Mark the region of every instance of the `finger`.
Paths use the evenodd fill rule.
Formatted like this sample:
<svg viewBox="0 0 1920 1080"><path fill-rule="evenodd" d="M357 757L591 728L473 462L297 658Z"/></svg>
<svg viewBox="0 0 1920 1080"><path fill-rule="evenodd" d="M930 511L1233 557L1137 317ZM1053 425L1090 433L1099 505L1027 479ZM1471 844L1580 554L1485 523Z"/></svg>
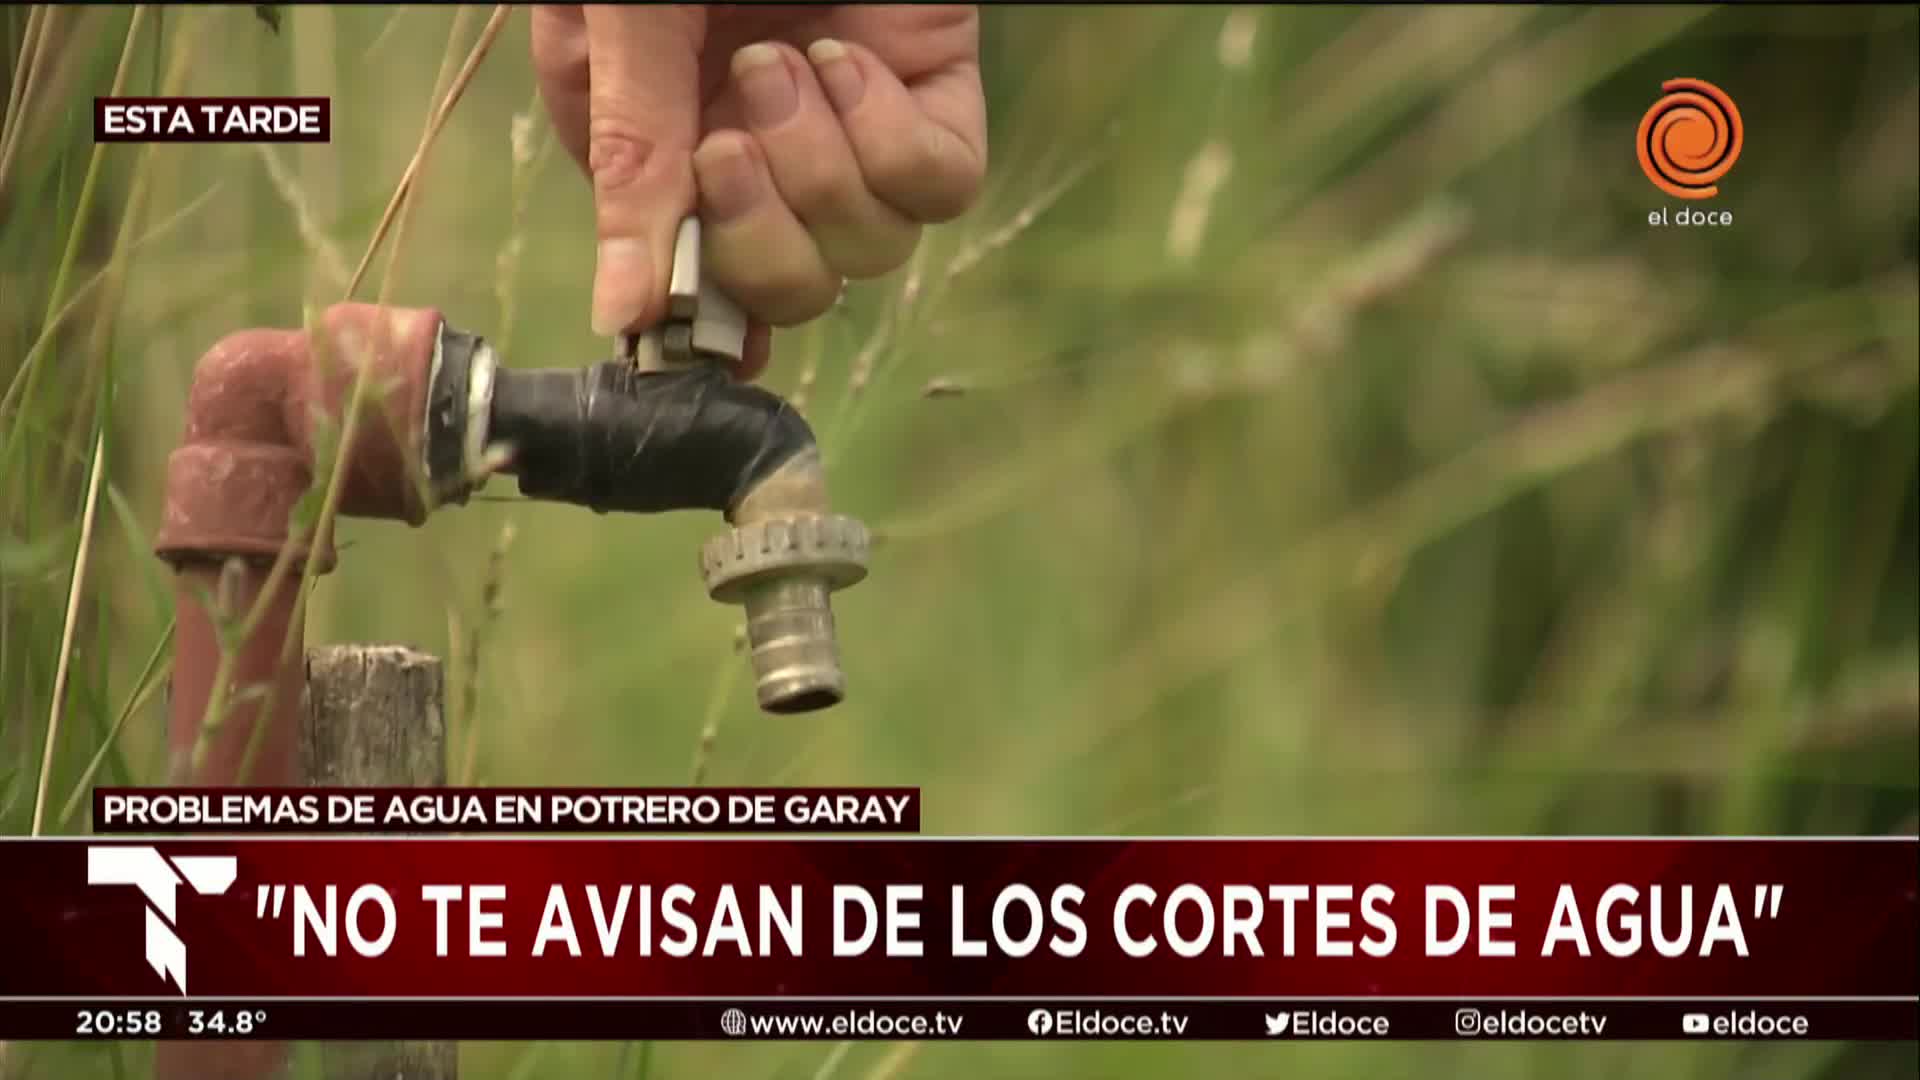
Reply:
<svg viewBox="0 0 1920 1080"><path fill-rule="evenodd" d="M857 158L870 191L909 218L921 222L946 221L964 212L977 196L985 174L987 156L985 105L977 63L953 65L906 85L865 46L833 39L820 39L807 52Z"/></svg>
<svg viewBox="0 0 1920 1080"><path fill-rule="evenodd" d="M590 72L585 20L582 7L539 5L531 13L532 59L537 83L559 141L584 172L588 166L587 139Z"/></svg>
<svg viewBox="0 0 1920 1080"><path fill-rule="evenodd" d="M905 262L919 240L920 227L869 191L859 163L815 74L798 51L784 44L759 43L740 49L732 59L734 86L747 127L759 143L780 196L810 232L822 256L835 271L848 277L865 278L887 273Z"/></svg>
<svg viewBox="0 0 1920 1080"><path fill-rule="evenodd" d="M585 24L591 72L587 156L594 189L598 250L593 296L593 330L602 336L649 327L664 317L673 246L680 220L694 208L695 192L691 156L699 131L698 57L704 34L705 14L696 8L652 6L587 6Z"/></svg>
<svg viewBox="0 0 1920 1080"><path fill-rule="evenodd" d="M824 313L837 297L842 281L822 256L811 235L780 196L757 141L745 132L727 129L710 133L694 154L703 226L703 270L756 321L777 326L797 325Z"/></svg>
<svg viewBox="0 0 1920 1080"><path fill-rule="evenodd" d="M763 324L751 323L743 345L742 357L735 367L735 375L742 380L756 379L768 366L771 348L771 329Z"/></svg>

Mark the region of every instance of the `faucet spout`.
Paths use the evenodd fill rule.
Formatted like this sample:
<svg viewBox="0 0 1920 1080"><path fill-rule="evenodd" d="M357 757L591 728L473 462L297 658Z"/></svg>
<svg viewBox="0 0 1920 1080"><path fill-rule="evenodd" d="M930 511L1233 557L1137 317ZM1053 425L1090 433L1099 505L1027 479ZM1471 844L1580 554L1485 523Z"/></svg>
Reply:
<svg viewBox="0 0 1920 1080"><path fill-rule="evenodd" d="M862 581L866 575L871 536L858 520L825 511L823 471L818 450L810 445L749 490L729 514L735 528L705 544L701 558L703 576L713 599L743 605L760 706L772 713L800 713L828 707L845 698L846 685L839 658L829 594Z"/></svg>
<svg viewBox="0 0 1920 1080"><path fill-rule="evenodd" d="M843 701L846 690L829 595L864 578L871 539L862 523L830 510L823 465L814 433L792 405L762 388L740 382L708 363L649 371L616 361L579 368L519 370L500 368L483 340L446 330L429 397L426 455L432 486L446 500L463 500L487 453L505 449L503 471L516 476L522 495L610 512L718 511L733 527L703 548L700 565L711 597L743 606L759 705L772 714L802 713Z"/></svg>

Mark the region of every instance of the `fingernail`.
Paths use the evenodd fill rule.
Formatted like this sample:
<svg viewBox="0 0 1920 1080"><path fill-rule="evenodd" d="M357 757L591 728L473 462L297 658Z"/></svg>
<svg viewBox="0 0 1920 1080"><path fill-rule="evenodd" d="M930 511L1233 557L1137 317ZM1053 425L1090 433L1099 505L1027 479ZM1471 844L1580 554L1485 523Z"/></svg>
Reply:
<svg viewBox="0 0 1920 1080"><path fill-rule="evenodd" d="M756 127L772 127L784 122L797 110L799 91L780 51L770 44L756 43L742 48L735 53L732 64L733 72L740 84L749 124Z"/></svg>
<svg viewBox="0 0 1920 1080"><path fill-rule="evenodd" d="M739 138L711 138L695 151L694 164L705 215L714 224L734 219L747 212L760 198L760 179L754 162Z"/></svg>
<svg viewBox="0 0 1920 1080"><path fill-rule="evenodd" d="M610 337L626 330L639 319L645 307L646 299L655 284L651 253L644 241L628 238L613 238L602 241L598 249L593 295L592 329L597 336Z"/></svg>
<svg viewBox="0 0 1920 1080"><path fill-rule="evenodd" d="M809 45L807 54L815 69L827 95L836 109L843 113L851 111L861 100L865 87L864 77L845 46L835 39L822 38Z"/></svg>

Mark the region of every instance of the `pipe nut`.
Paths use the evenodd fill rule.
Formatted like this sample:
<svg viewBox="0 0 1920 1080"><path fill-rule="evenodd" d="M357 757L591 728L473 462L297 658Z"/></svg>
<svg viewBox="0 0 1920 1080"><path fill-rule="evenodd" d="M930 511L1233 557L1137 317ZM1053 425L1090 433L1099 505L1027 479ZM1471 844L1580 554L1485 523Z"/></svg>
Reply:
<svg viewBox="0 0 1920 1080"><path fill-rule="evenodd" d="M809 514L751 522L709 542L702 550L702 572L712 598L745 607L746 634L760 708L775 714L793 714L828 708L845 698L846 680L840 665L830 593L864 579L871 538L862 523L844 516Z"/></svg>
<svg viewBox="0 0 1920 1080"><path fill-rule="evenodd" d="M721 602L738 603L754 587L778 578L805 576L821 580L832 591L857 584L866 577L871 541L867 528L856 519L842 515L808 515L759 520L709 540L701 552L701 570L710 595Z"/></svg>

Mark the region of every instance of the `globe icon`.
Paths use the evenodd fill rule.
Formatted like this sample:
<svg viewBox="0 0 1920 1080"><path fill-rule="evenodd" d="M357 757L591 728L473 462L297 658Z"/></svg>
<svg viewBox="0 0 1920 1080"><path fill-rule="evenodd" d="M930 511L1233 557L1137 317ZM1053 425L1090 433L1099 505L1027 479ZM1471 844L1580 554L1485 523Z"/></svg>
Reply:
<svg viewBox="0 0 1920 1080"><path fill-rule="evenodd" d="M745 1034L747 1023L747 1018L743 1011L737 1008L728 1008L723 1013L720 1020L720 1025L723 1032L730 1036L739 1036Z"/></svg>

